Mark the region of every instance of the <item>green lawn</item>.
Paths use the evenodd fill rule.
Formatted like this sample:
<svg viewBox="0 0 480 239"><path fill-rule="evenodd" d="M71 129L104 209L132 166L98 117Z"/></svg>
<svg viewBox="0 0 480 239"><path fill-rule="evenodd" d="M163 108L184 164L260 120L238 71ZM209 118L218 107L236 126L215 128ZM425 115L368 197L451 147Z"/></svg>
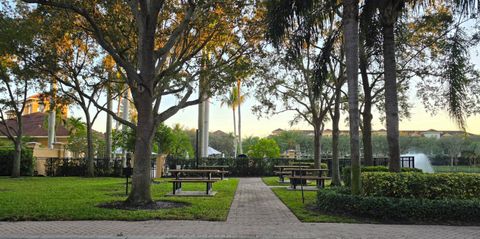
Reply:
<svg viewBox="0 0 480 239"><path fill-rule="evenodd" d="M289 182L285 183L280 183L279 181L279 177L275 176L276 177L263 177L262 179L265 184L269 186L283 186L287 187L291 185L290 184ZM316 182L310 181L308 183L309 186L314 186ZM327 185L331 184L330 183L330 180L326 180L325 183ZM286 180L288 180L287 177Z"/></svg>
<svg viewBox="0 0 480 239"><path fill-rule="evenodd" d="M120 178L91 178L69 177L30 177L15 179L0 177L0 220L135 220L163 219L210 220L226 220L231 203L238 183L238 179L231 179L214 183L214 190L219 192L213 197L164 197L171 189L171 183L164 182L152 185L152 195L155 200L163 200L188 203L188 206L181 208L164 209L148 211L144 210L128 210L108 209L96 207L100 203L125 200L125 180ZM204 184L183 184L183 190L204 190Z"/></svg>
<svg viewBox="0 0 480 239"><path fill-rule="evenodd" d="M434 170L434 172L439 173L459 172L468 173L480 173L480 166L452 166L454 167L448 166L432 166Z"/></svg>
<svg viewBox="0 0 480 239"><path fill-rule="evenodd" d="M297 217L300 221L305 222L319 222L342 223L352 223L359 222L355 220L355 219L343 216L335 216L331 215L323 214L314 210L315 205L316 201L317 195L316 191L304 191L305 200L305 204L302 203L302 198L301 191L291 191L286 188L272 188L273 191L279 198Z"/></svg>
<svg viewBox="0 0 480 239"><path fill-rule="evenodd" d="M341 216L335 216L324 214L318 212L314 209L316 202L317 195L316 191L304 191L305 205L302 201L302 196L301 191L297 191L287 190L288 184L284 184L278 183L278 177L265 177L261 179L269 186L286 186L284 187L273 187L272 190L276 195L297 217L297 218L303 222L325 222L348 223L353 223L357 222L355 219L347 217ZM326 185L330 185L330 180L326 180ZM315 185L314 184L309 182L309 184Z"/></svg>

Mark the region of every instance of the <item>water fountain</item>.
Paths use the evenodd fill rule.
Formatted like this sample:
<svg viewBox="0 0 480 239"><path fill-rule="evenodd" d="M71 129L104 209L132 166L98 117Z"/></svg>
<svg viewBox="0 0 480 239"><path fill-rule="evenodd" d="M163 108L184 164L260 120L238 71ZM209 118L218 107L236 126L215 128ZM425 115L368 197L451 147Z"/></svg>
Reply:
<svg viewBox="0 0 480 239"><path fill-rule="evenodd" d="M421 153L411 153L404 156L413 156L414 158L415 169L416 168L421 169L426 173L434 173L434 171L429 159L425 154Z"/></svg>

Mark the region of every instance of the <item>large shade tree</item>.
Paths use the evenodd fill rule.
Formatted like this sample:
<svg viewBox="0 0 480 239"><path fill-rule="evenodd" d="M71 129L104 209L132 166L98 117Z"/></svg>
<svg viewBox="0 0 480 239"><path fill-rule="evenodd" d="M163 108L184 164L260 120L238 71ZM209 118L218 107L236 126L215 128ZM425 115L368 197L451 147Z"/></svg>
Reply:
<svg viewBox="0 0 480 239"><path fill-rule="evenodd" d="M182 1L92 1L24 0L29 3L37 3L52 11L59 10L72 19L76 25L96 40L99 47L112 57L125 76L124 81L129 86L138 115L137 123L133 123L119 117L100 105L96 105L119 121L135 129L134 172L132 178L132 190L127 200L128 205L144 205L152 203L150 188L150 160L155 130L159 124L177 113L180 109L197 104L204 99L192 99L192 95L197 84L200 73L208 73L210 88L208 94L213 94L227 85L224 81L232 77L226 77L232 70L239 56L245 55L249 41L241 40L249 38L249 33L243 23L249 19L241 16L245 8L245 1L198 1L194 0ZM201 67L201 51L209 44L210 57L206 67ZM169 95L177 98L174 105L166 106L161 103Z"/></svg>

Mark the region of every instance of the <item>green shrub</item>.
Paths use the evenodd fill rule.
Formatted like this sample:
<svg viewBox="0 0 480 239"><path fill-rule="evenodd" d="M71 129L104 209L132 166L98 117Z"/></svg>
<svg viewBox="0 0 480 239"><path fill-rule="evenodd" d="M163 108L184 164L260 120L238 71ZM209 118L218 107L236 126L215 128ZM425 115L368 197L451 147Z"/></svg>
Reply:
<svg viewBox="0 0 480 239"><path fill-rule="evenodd" d="M361 172L389 172L388 167L384 166L365 166L361 168ZM351 177L350 176L351 172L350 167L344 167L342 171L343 182L344 182L346 186L350 186ZM424 172L420 169L414 168L401 168L401 171L404 172Z"/></svg>
<svg viewBox="0 0 480 239"><path fill-rule="evenodd" d="M405 173L389 173L387 172L373 173L366 172L362 174L363 195L368 196L380 196L400 198L414 198L437 199L469 199L480 198L480 175L476 174L453 173L431 174Z"/></svg>
<svg viewBox="0 0 480 239"><path fill-rule="evenodd" d="M14 153L14 149L12 148L2 148L4 149L0 149L0 176L10 176L12 171L13 165ZM34 163L33 153L31 149L23 148L22 147L21 166L21 175L26 175L30 176L33 175Z"/></svg>
<svg viewBox="0 0 480 239"><path fill-rule="evenodd" d="M317 208L323 212L327 212L352 215L367 218L383 221L407 222L411 223L422 222L431 222L444 223L459 222L476 223L480 222L480 200L463 200L445 199L441 200L415 199L380 197L349 195L351 194L342 193L337 190L333 189L331 190L320 190L318 193Z"/></svg>

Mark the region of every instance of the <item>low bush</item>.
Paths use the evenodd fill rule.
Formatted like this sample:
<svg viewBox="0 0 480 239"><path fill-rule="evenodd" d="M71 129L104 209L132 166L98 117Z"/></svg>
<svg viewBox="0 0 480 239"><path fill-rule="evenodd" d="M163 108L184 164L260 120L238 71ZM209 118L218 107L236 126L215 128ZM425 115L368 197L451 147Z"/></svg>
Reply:
<svg viewBox="0 0 480 239"><path fill-rule="evenodd" d="M480 175L476 174L452 173L431 174L407 173L396 173L380 172L378 173L366 172L361 174L364 196L380 196L400 198L414 198L437 199L469 199L480 198Z"/></svg>
<svg viewBox="0 0 480 239"><path fill-rule="evenodd" d="M0 150L0 176L10 176L12 171L13 166L14 152L14 148L5 148ZM22 150L20 170L21 175L28 176L33 175L34 165L34 159L32 150L27 148L23 148Z"/></svg>
<svg viewBox="0 0 480 239"><path fill-rule="evenodd" d="M389 172L388 167L384 166L365 166L361 168L361 172ZM344 182L346 186L350 186L351 178L351 172L350 167L344 167L342 171L343 182ZM401 168L401 171L404 172L424 172L420 169L414 168Z"/></svg>
<svg viewBox="0 0 480 239"><path fill-rule="evenodd" d="M319 211L340 214L345 214L387 222L426 223L432 223L432 222L444 224L457 223L480 223L480 200L474 200L443 199L441 200L417 199L378 197L352 195L333 189L329 190L319 190L318 195L317 206Z"/></svg>

